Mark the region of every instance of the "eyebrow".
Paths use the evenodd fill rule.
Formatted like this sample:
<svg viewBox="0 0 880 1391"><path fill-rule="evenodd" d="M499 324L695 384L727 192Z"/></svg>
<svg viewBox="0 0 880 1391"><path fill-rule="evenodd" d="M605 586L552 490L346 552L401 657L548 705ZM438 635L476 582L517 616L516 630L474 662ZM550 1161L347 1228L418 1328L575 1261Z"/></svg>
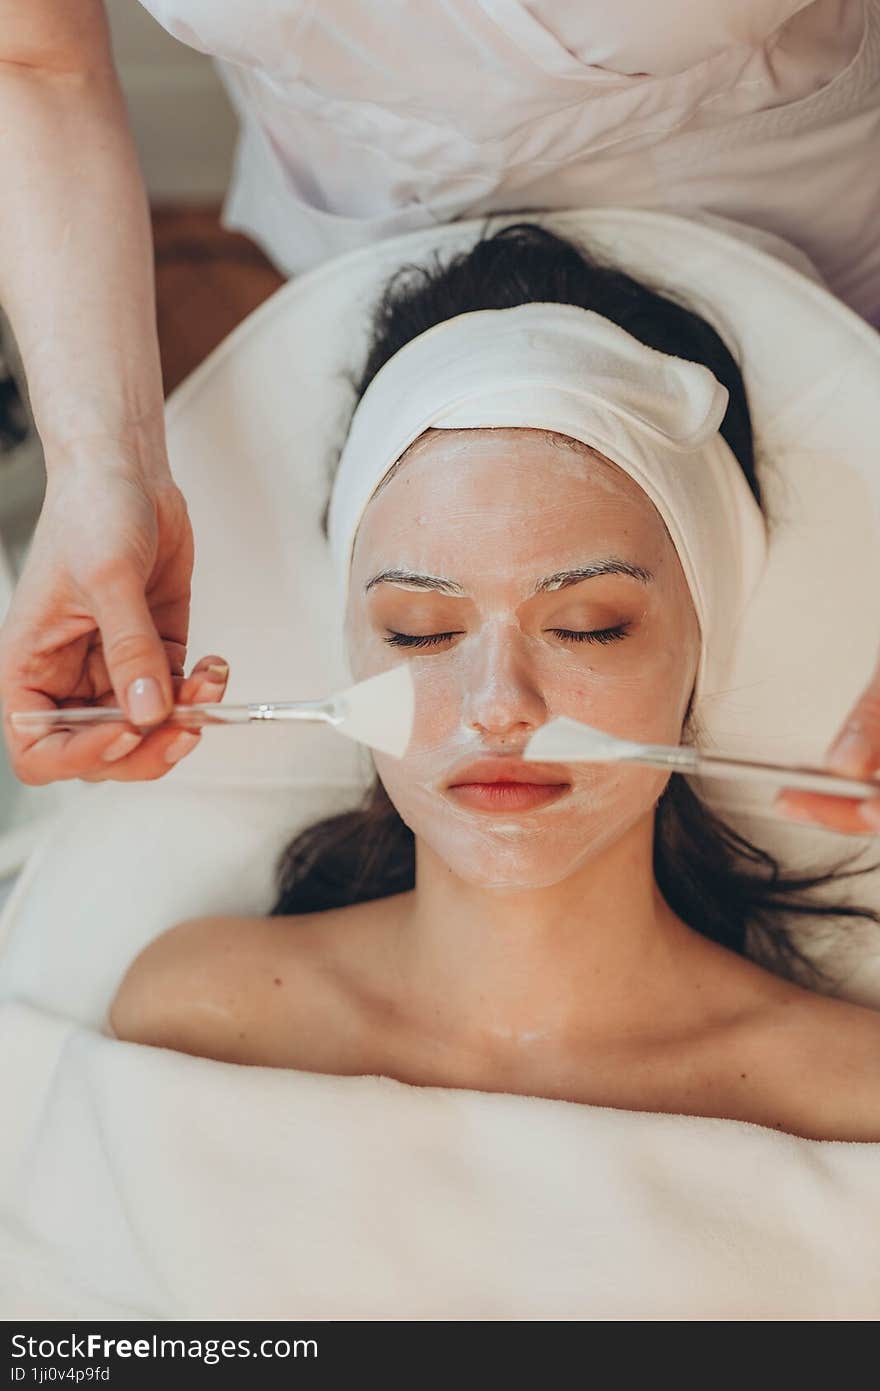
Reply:
<svg viewBox="0 0 880 1391"><path fill-rule="evenodd" d="M619 574L628 576L646 585L654 581L654 574L646 568L615 557L607 557L576 568L556 572L539 580L532 591L532 595L562 589L586 579L604 575ZM463 585L444 577L431 575L401 569L389 568L379 572L370 579L365 586L364 592L381 583L398 583L422 590L433 590L456 597L467 596Z"/></svg>

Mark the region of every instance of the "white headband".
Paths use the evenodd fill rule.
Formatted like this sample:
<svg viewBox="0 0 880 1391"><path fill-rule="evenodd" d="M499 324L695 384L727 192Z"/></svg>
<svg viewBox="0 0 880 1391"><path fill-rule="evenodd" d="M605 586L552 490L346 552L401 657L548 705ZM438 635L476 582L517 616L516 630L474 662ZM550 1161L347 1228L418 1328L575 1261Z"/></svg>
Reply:
<svg viewBox="0 0 880 1391"><path fill-rule="evenodd" d="M652 349L603 316L571 304L532 302L511 308L465 313L439 323L406 344L376 373L355 410L333 485L327 526L343 614L347 602L351 557L360 520L373 493L398 458L428 428L528 427L559 432L598 449L639 483L663 519L679 556L703 635L694 701L723 688L734 635L766 561L767 539L763 516L738 462L718 430L727 408L728 392L705 366Z"/></svg>

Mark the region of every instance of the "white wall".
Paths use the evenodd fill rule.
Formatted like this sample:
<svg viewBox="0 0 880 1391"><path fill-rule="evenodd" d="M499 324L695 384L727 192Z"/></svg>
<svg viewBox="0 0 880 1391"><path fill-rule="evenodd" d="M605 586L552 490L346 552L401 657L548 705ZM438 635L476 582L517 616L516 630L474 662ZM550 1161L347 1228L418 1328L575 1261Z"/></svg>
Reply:
<svg viewBox="0 0 880 1391"><path fill-rule="evenodd" d="M207 202L222 199L230 176L236 129L235 116L209 57L173 39L136 0L105 0L113 41L114 52L149 193L153 201Z"/></svg>

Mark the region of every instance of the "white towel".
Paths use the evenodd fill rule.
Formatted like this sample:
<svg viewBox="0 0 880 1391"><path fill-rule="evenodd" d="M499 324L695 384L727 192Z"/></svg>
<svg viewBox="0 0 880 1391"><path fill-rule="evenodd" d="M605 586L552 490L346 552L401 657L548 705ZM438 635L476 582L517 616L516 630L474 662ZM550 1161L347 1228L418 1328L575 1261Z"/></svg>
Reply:
<svg viewBox="0 0 880 1391"><path fill-rule="evenodd" d="M116 1042L24 1002L0 1004L0 1111L17 1119L0 1140L0 1317L12 1318L301 1319L873 1320L880 1317L880 1146L870 1143L804 1140L747 1122L627 1111L510 1094L411 1086L382 1076L346 1077L222 1063L146 1046Z"/></svg>

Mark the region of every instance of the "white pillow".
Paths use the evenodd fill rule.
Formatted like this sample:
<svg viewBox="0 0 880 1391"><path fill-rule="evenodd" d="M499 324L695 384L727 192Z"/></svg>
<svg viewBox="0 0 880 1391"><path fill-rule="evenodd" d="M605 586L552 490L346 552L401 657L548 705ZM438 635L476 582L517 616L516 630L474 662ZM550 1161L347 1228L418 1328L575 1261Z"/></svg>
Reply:
<svg viewBox="0 0 880 1391"><path fill-rule="evenodd" d="M713 226L651 211L600 209L494 217L488 230L519 220L536 221L587 244L635 275L683 296L716 324L742 364L757 433L759 470L775 519L768 584L736 685L707 732L714 745L760 757L818 762L871 672L880 646L878 603L857 598L880 593L880 465L874 444L880 424L880 340L860 319L801 271ZM467 248L487 229L483 218L413 233L339 257L283 287L231 334L169 400L167 415L172 469L187 499L197 540L189 660L216 650L231 660L228 702L320 697L347 684L333 614L332 572L319 520L354 401L345 371L359 372L366 354L370 311L388 275L400 265ZM81 794L32 856L0 919L0 989L97 1027L129 962L152 937L183 918L213 913L264 914L274 904L273 866L297 828L354 802L373 776L370 753L325 727L264 725L206 730L196 751L158 783L81 785ZM734 826L782 856L786 866L818 867L862 845L865 863L880 858L880 842L787 823L767 812L774 790L694 778L694 785ZM880 926L858 931L842 919L839 944L856 944L843 996L880 1006ZM794 659L780 667L773 635L785 623L799 625L804 639ZM833 891L880 908L880 873Z"/></svg>

